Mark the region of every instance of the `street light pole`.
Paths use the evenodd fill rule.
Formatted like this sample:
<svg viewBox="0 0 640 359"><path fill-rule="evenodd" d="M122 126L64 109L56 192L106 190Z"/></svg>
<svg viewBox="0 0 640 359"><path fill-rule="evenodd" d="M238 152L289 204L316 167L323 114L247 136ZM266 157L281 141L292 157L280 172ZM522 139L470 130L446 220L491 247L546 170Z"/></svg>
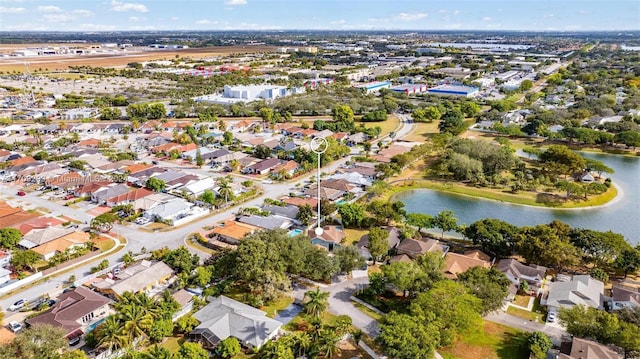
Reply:
<svg viewBox="0 0 640 359"><path fill-rule="evenodd" d="M321 159L321 154L325 152L328 147L328 143L326 139L319 137L314 137L310 144L311 150L317 154L318 161L317 176L317 193L318 191L317 200L317 227L315 230L315 234L319 236L323 234L323 229L321 226L321 190L320 181Z"/></svg>

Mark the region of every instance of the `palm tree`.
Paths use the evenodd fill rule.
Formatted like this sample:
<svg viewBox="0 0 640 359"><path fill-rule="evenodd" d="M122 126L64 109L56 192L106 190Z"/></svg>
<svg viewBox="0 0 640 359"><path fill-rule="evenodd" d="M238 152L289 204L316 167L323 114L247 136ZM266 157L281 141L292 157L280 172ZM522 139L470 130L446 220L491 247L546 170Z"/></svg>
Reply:
<svg viewBox="0 0 640 359"><path fill-rule="evenodd" d="M308 291L304 294L304 298L308 300L304 304L304 312L309 315L319 318L322 313L327 309L328 305L329 292L323 292L318 288L314 291Z"/></svg>
<svg viewBox="0 0 640 359"><path fill-rule="evenodd" d="M224 196L225 200L225 205L227 204L229 199L233 200L233 193L232 188L230 185L231 181L228 178L224 177L223 178L219 178L217 179L217 183L219 187L218 192L220 196Z"/></svg>
<svg viewBox="0 0 640 359"><path fill-rule="evenodd" d="M156 343L154 346L149 349L147 353L142 353L142 359L171 359L171 353L166 348L158 346Z"/></svg>
<svg viewBox="0 0 640 359"><path fill-rule="evenodd" d="M151 315L147 313L143 307L135 303L123 307L119 317L123 323L122 329L124 334L127 336L130 342L134 342L138 338L142 338L146 337L146 333L151 327L153 323L153 319Z"/></svg>
<svg viewBox="0 0 640 359"><path fill-rule="evenodd" d="M293 342L293 345L296 350L298 357L302 357L306 355L312 344L311 337L309 333L303 332L295 332L291 334Z"/></svg>
<svg viewBox="0 0 640 359"><path fill-rule="evenodd" d="M339 350L338 344L341 339L337 332L333 330L329 329L324 329L320 331L319 344L319 350L321 355L325 358L333 358L333 354L339 353L340 349Z"/></svg>
<svg viewBox="0 0 640 359"><path fill-rule="evenodd" d="M116 349L125 347L128 343L128 339L122 332L122 326L117 317L113 315L106 318L104 322L96 328L96 337L99 338L98 343L98 348L108 349L108 350L112 351Z"/></svg>

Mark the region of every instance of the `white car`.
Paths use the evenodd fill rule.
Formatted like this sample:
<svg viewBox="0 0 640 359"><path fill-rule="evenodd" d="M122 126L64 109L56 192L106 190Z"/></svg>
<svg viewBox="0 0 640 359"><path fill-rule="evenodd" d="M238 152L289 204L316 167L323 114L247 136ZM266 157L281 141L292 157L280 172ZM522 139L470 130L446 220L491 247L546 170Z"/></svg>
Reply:
<svg viewBox="0 0 640 359"><path fill-rule="evenodd" d="M143 225L148 223L151 221L147 218L143 217L138 217L135 221L136 224Z"/></svg>
<svg viewBox="0 0 640 359"><path fill-rule="evenodd" d="M20 309L25 306L28 302L26 299L21 299L17 301L8 308L9 311L16 311Z"/></svg>
<svg viewBox="0 0 640 359"><path fill-rule="evenodd" d="M10 330L15 333L19 332L23 327L22 324L21 324L16 321L11 321L8 326L9 326Z"/></svg>
<svg viewBox="0 0 640 359"><path fill-rule="evenodd" d="M554 323L556 319L557 313L553 312L549 312L547 316L547 322Z"/></svg>

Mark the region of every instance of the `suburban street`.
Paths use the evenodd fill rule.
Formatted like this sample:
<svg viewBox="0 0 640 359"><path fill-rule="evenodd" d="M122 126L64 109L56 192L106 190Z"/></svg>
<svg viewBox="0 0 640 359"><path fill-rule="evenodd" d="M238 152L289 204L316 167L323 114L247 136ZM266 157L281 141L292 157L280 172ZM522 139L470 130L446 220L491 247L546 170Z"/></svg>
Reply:
<svg viewBox="0 0 640 359"><path fill-rule="evenodd" d="M140 254L142 247L149 251L161 248L166 246L172 249L182 246L187 235L196 231L206 225L210 225L227 219L241 207L261 206L265 198L276 198L288 194L312 176L316 176L317 172L313 171L290 182L266 184L260 184L264 191L262 195L226 211L195 220L180 227L156 232L150 232L138 230L138 226L131 224L127 226L119 225L114 225L112 232L125 238L128 242L123 249L106 257L111 265L119 261L123 254L129 251ZM82 222L90 222L93 216L82 210L71 208L38 196L39 192L28 193L22 197L16 197L17 185L0 183L0 197L4 200L9 199L11 203L33 209L40 207L48 209L52 215L71 217ZM40 297L45 293L49 293L53 297L62 290L62 286L72 274L77 278L82 278L89 274L90 268L95 266L98 262L90 262L59 276L50 278L44 282L8 296L0 300L1 308L7 308L19 299L26 299L30 301ZM410 133L414 127L408 115L398 115L401 120L395 138L400 139ZM352 158L348 156L321 168L323 172L329 173L335 171ZM189 170L197 174L212 176L206 170L194 168ZM191 252L199 255L204 259L208 257L206 253L187 247ZM351 303L352 309L343 313L351 315L358 313L367 316L354 308ZM4 322L9 322L16 313L8 312ZM259 178L254 181L259 183ZM364 318L361 318L364 326ZM383 140L386 136L378 140Z"/></svg>

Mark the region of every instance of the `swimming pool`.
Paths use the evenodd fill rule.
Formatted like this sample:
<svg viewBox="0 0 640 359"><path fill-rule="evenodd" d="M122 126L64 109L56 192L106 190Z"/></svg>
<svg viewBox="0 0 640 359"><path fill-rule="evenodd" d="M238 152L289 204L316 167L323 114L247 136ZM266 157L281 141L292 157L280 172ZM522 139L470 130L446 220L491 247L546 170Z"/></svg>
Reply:
<svg viewBox="0 0 640 359"><path fill-rule="evenodd" d="M303 234L303 231L300 229L294 229L288 232L289 237L295 237L295 236Z"/></svg>

